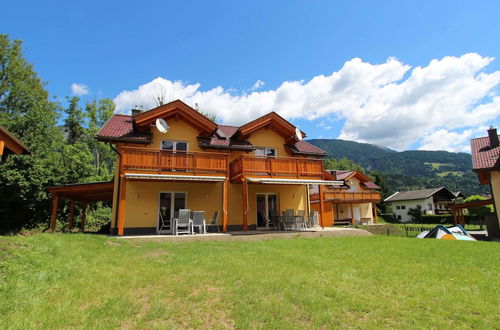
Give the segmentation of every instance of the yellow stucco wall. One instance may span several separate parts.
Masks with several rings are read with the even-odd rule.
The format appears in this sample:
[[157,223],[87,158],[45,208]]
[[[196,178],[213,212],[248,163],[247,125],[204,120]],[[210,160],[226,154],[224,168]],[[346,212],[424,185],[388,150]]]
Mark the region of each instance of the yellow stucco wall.
[[491,181],[492,191],[495,201],[495,210],[497,215],[497,219],[498,219],[500,223],[500,171],[491,171]]
[[[222,183],[192,183],[150,182],[128,181],[126,189],[125,215],[124,228],[149,227],[155,227],[158,215],[159,199],[159,193],[163,191],[182,192],[187,192],[187,209],[205,211],[206,218],[210,219],[215,211],[222,212]],[[261,193],[276,193],[278,197],[278,206],[281,211],[287,209],[306,210],[306,192],[304,186],[298,185],[278,185],[248,184],[248,206],[249,204],[248,225],[256,225],[256,194]],[[241,184],[229,184],[228,191],[228,225],[243,225]],[[220,215],[219,224],[223,223]]]
[[[360,210],[360,218],[368,218],[373,221],[373,213],[372,204],[370,203],[360,203],[358,204],[352,204],[352,208],[359,208]],[[351,212],[351,206],[348,204],[336,204],[336,208],[338,209],[338,217],[336,213],[336,219],[350,218],[354,217],[353,216]]]
[[[187,203],[186,207],[194,211],[197,210],[205,211],[205,218],[211,219],[215,211],[222,211],[222,183],[186,183],[164,182],[150,182],[128,181],[126,189],[125,215],[124,224],[124,228],[149,227],[156,227],[158,217],[159,197],[160,192],[183,192],[187,193]],[[218,222],[221,223],[221,215]]]

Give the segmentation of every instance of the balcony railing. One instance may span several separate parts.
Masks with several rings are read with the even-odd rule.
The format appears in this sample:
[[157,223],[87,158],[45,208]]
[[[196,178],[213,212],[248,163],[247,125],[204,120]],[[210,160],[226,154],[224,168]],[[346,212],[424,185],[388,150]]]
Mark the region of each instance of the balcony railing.
[[284,157],[276,157],[254,156],[241,155],[230,163],[230,176],[233,181],[245,176],[263,177],[272,177],[304,179],[323,179],[324,174],[323,165],[323,161],[319,159],[298,158]]
[[204,152],[171,151],[154,149],[129,147],[121,147],[121,170],[128,170],[154,172],[176,172],[183,173],[187,172],[195,174],[204,173],[210,173],[227,174],[228,164],[228,155],[220,153]]
[[[381,198],[380,193],[376,192],[342,192],[324,191],[324,200],[328,201],[339,202],[350,202],[354,203],[359,202],[371,202],[376,203],[380,202]],[[319,200],[319,194],[311,194],[310,199],[312,201]]]

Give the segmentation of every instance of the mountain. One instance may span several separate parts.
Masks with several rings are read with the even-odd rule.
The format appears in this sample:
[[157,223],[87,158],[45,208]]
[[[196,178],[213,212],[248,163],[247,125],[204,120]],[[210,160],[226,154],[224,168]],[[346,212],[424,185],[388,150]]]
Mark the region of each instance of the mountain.
[[489,187],[479,185],[476,174],[472,170],[472,162],[471,155],[467,153],[456,153],[444,151],[427,151],[413,150],[400,152],[381,146],[337,139],[312,139],[307,141],[328,152],[330,158],[341,158],[345,157],[364,167],[368,172],[377,170],[383,173],[391,192],[418,189],[439,187],[444,186],[453,191],[461,191],[467,195],[489,193]]

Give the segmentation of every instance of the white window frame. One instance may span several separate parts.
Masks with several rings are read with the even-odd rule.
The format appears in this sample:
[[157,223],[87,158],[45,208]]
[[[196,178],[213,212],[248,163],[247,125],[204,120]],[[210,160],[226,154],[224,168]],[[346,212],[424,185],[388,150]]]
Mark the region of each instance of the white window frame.
[[[168,231],[164,230],[160,231],[160,225],[159,227],[160,217],[160,208],[161,194],[164,193],[169,193],[173,195],[174,197],[175,193],[181,193],[185,194],[185,209],[188,209],[188,192],[186,191],[159,191],[158,194],[157,202],[156,225],[156,230],[157,234],[161,234],[168,233]],[[173,207],[172,206],[174,203],[174,198],[171,198],[171,219],[172,221],[172,217],[173,213],[172,212],[175,212]],[[172,229],[172,224],[171,227]]]
[[[259,155],[257,156],[267,157],[276,157],[278,156],[278,152],[277,148],[267,147],[256,147],[255,154],[257,155],[257,150],[262,150],[264,151],[264,155]],[[267,154],[269,150],[274,150],[274,156],[267,156]]]
[[[160,143],[160,148],[161,150],[165,150],[167,151],[169,149],[163,149],[163,142],[171,142],[173,143],[173,147],[172,152],[177,152],[177,143],[186,143],[186,151],[184,152],[188,152],[189,150],[189,143],[188,141],[178,140],[161,140]],[[185,151],[180,151],[183,152]]]
[[[269,213],[269,205],[268,196],[271,195],[275,195],[276,197],[276,205],[278,213],[279,213],[280,207],[280,198],[279,193],[271,192],[256,192],[255,195],[256,206],[256,210],[257,211],[257,203],[257,199],[258,195],[264,195],[265,197],[265,211],[268,215]],[[256,218],[255,217],[256,224],[256,228],[259,229],[266,229],[270,227],[266,226],[268,227],[258,227],[258,212],[257,212],[256,212]]]

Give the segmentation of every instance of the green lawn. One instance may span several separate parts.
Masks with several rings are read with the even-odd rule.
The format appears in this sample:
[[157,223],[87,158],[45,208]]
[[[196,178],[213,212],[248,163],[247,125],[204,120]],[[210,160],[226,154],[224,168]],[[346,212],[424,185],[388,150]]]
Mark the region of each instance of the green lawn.
[[180,243],[152,242],[111,238],[95,235],[69,234],[40,234],[32,236],[0,237],[0,328],[177,328],[181,327],[252,328],[360,328],[454,328],[459,327],[500,328],[500,243],[423,240],[384,236],[277,240],[253,242],[200,242]]

